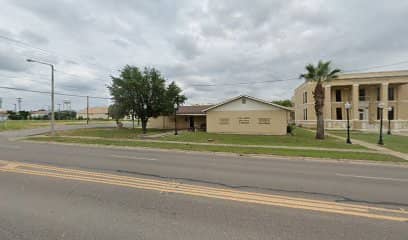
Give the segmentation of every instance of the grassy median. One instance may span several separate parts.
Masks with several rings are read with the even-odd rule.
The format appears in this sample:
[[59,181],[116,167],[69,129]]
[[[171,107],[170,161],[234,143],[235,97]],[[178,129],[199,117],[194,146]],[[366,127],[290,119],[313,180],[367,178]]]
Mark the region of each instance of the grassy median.
[[[344,149],[364,149],[366,148],[359,145],[351,145],[347,144],[343,141],[333,137],[329,137],[323,141],[314,139],[314,133],[297,127],[293,135],[278,136],[256,135],[221,134],[201,132],[191,132],[183,131],[178,135],[168,134],[155,140],[176,141],[190,143],[203,143],[226,144],[255,145],[280,146],[307,147],[335,148]],[[139,128],[134,129],[126,128],[119,129],[115,128],[97,128],[95,129],[83,129],[64,131],[57,133],[61,136],[99,137],[107,138],[124,139],[135,139],[140,137],[141,133],[141,129]],[[170,130],[148,129],[148,135],[169,131]]]
[[[404,153],[408,153],[408,136],[394,135],[387,135],[385,130],[384,132],[383,139],[384,143],[384,147],[388,148],[392,150]],[[356,131],[352,131],[351,134],[351,139],[355,139],[363,141],[374,144],[377,144],[379,137],[379,133],[366,132]],[[330,131],[330,133],[340,136],[344,136],[344,132],[338,131]]]
[[[58,136],[69,136],[90,137],[94,137],[111,138],[116,139],[120,138],[125,139],[134,139],[139,138],[142,134],[142,128],[136,128],[134,129],[130,128],[90,128],[86,129],[78,129],[74,130],[62,131],[58,132]],[[169,130],[152,129],[148,129],[147,134],[148,135],[163,133]]]
[[212,146],[195,145],[187,143],[178,144],[174,143],[162,143],[143,141],[122,141],[118,139],[90,139],[70,137],[65,137],[61,136],[53,137],[48,136],[44,137],[38,136],[40,137],[29,137],[28,140],[47,142],[72,143],[83,144],[91,144],[115,146],[138,147],[158,148],[165,149],[174,149],[194,151],[201,151],[222,152],[244,154],[264,154],[268,155],[291,156],[307,157],[320,158],[341,159],[366,160],[385,161],[404,162],[402,159],[388,155],[372,153],[347,152],[329,151],[307,150],[285,149],[252,148],[238,147],[231,147],[211,145]]
[[290,146],[303,147],[337,148],[346,149],[364,149],[364,147],[357,145],[351,145],[347,144],[343,141],[333,137],[329,137],[324,140],[316,140],[314,133],[301,128],[296,128],[294,131],[294,135],[274,136],[270,135],[250,135],[228,134],[222,134],[202,132],[184,132],[177,136],[173,135],[169,135],[162,138],[160,140],[178,141],[187,142],[207,142],[227,144],[256,145]]

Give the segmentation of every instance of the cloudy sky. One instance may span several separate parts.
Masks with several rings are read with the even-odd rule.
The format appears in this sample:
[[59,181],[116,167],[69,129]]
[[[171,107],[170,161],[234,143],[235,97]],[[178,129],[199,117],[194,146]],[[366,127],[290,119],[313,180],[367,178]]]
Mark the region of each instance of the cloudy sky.
[[[45,91],[49,90],[49,67],[25,62],[27,57],[55,63],[56,91],[72,94],[108,97],[106,85],[110,83],[109,75],[116,75],[123,65],[148,66],[158,68],[168,81],[176,81],[183,89],[189,103],[212,103],[241,94],[247,94],[268,100],[291,98],[293,89],[302,81],[295,78],[302,72],[305,64],[322,60],[332,60],[335,66],[343,70],[376,71],[399,69],[408,69],[408,1],[404,0],[292,0],[183,0],[174,1],[156,0],[90,0],[86,1],[72,0],[1,0],[0,17],[0,86],[14,87]],[[0,95],[3,99],[3,107],[13,110],[16,97],[23,97],[23,109],[48,108],[49,96],[33,93],[26,93],[0,89]],[[57,104],[64,99],[72,100],[74,110],[85,107],[85,98],[57,96]],[[108,105],[108,100],[92,99],[91,106]],[[280,82],[267,81],[292,79]],[[386,65],[392,66],[371,68]]]

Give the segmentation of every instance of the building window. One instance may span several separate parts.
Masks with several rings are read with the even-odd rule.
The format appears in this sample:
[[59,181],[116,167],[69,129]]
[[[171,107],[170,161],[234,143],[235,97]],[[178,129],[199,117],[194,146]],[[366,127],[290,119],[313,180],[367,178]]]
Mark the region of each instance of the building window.
[[222,125],[228,125],[229,123],[229,118],[220,118],[219,120],[219,124]]
[[377,101],[380,101],[381,99],[381,91],[380,87],[377,87],[376,91],[377,89]]
[[393,87],[389,87],[388,90],[388,100],[392,101],[395,100],[395,92]]
[[388,111],[388,119],[390,120],[394,120],[394,107],[391,107],[391,111]]
[[270,118],[259,118],[258,121],[259,124],[270,124]]
[[304,92],[303,95],[303,104],[307,103],[307,92]]
[[303,118],[304,120],[308,120],[307,112],[307,108],[306,107],[303,111]]
[[246,104],[246,98],[244,96],[242,99],[242,104]]
[[336,119],[338,120],[342,120],[342,108],[336,108]]
[[338,88],[335,92],[336,102],[341,102],[342,100],[341,94],[341,90],[339,89]]
[[359,90],[359,100],[362,101],[366,101],[366,93],[364,88],[360,89]]
[[250,122],[250,118],[248,117],[240,117],[239,120],[239,124],[249,124]]

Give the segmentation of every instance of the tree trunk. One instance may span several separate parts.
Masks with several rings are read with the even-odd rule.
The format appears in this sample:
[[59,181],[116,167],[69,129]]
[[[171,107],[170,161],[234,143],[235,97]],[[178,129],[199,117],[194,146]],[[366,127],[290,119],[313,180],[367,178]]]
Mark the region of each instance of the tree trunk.
[[147,130],[147,123],[148,119],[142,118],[141,120],[142,126],[143,134],[146,134]]
[[132,127],[134,130],[135,127],[135,123],[134,125],[135,119],[134,120],[134,115],[132,112]]
[[323,139],[325,138],[324,129],[324,121],[323,114],[324,100],[325,96],[324,95],[324,90],[322,85],[321,82],[317,82],[315,89],[313,93],[315,102],[315,108],[317,125],[316,128],[316,139]]

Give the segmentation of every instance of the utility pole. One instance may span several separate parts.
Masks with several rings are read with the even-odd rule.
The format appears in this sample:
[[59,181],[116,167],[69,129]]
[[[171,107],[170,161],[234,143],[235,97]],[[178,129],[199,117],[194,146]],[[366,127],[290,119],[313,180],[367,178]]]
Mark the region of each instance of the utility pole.
[[89,96],[86,97],[87,101],[87,114],[86,112],[87,116],[87,126],[89,123]]
[[20,113],[21,109],[21,105],[22,99],[21,97],[17,97],[19,98],[15,98],[17,99],[18,106],[18,110]]

